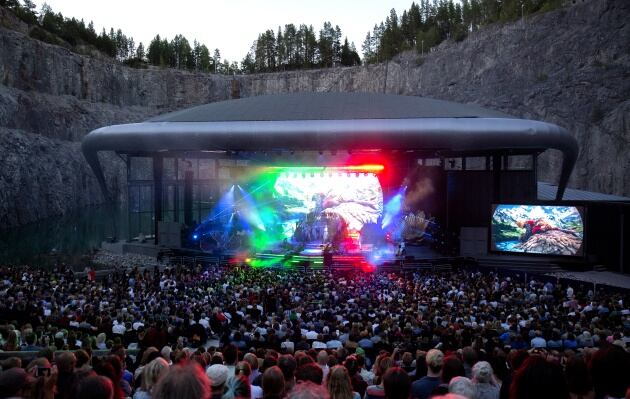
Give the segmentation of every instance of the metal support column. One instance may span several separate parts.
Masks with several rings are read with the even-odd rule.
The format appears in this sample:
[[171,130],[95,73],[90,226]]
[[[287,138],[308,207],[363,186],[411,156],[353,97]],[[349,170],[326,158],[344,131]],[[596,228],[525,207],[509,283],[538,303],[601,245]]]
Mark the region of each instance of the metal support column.
[[159,222],[162,221],[163,197],[163,159],[162,155],[153,155],[153,166],[154,202],[154,242],[156,246],[158,243],[158,236],[159,232],[158,230]]
[[501,202],[501,163],[502,157],[499,155],[492,155],[493,171],[492,169],[493,177],[493,200],[496,204]]

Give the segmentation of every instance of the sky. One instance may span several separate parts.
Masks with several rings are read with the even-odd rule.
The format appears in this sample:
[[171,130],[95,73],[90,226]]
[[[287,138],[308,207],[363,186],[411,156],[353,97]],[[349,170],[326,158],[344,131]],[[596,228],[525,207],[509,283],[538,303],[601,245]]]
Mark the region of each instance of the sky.
[[143,42],[146,48],[156,33],[171,40],[176,34],[182,34],[192,43],[194,38],[206,45],[212,52],[219,47],[223,59],[240,62],[244,57],[259,34],[270,28],[277,32],[278,27],[289,23],[313,25],[317,34],[326,20],[340,26],[343,35],[348,37],[349,42],[354,42],[360,55],[362,43],[368,31],[387,17],[391,9],[395,8],[399,16],[411,5],[412,0],[318,0],[314,1],[296,0],[181,0],[177,1],[153,0],[110,0],[106,1],[84,0],[35,0],[38,12],[44,2],[51,6],[54,12],[60,12],[66,17],[84,19],[86,24],[92,20],[98,33],[104,26],[108,32],[110,27],[122,29],[123,33],[134,38],[135,43]]

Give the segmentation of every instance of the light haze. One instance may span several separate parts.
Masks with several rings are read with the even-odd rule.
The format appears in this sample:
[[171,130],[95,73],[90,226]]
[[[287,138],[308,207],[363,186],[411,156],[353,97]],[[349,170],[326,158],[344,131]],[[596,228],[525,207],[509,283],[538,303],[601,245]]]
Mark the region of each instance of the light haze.
[[[176,1],[152,0],[116,0],[102,1],[80,0],[45,0],[55,12],[61,12],[64,17],[82,19],[87,23],[92,20],[98,33],[104,26],[109,33],[109,28],[120,29],[128,36],[133,36],[136,45],[142,41],[146,48],[154,36],[158,34],[171,40],[176,34],[183,34],[192,43],[194,39],[207,45],[211,52],[219,47],[223,59],[240,62],[249,50],[257,35],[270,28],[277,33],[278,27],[290,23],[312,25],[317,35],[326,20],[341,28],[343,36],[356,45],[357,52],[361,55],[361,46],[368,31],[372,30],[374,24],[385,20],[391,9],[395,8],[400,19],[403,10],[409,8],[413,0],[380,1],[376,0],[321,0],[317,1],[281,0],[258,1],[254,0]],[[38,12],[44,1],[36,1]]]

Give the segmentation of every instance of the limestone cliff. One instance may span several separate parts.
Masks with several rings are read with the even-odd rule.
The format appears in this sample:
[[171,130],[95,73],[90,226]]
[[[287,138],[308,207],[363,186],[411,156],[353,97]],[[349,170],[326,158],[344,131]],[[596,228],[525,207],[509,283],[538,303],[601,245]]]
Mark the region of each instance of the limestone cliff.
[[[548,121],[570,129],[579,141],[582,151],[571,181],[573,187],[621,195],[630,195],[630,176],[624,172],[630,168],[630,158],[625,154],[630,147],[630,24],[630,4],[625,0],[590,0],[576,6],[526,18],[511,24],[494,25],[473,33],[461,43],[444,43],[428,55],[404,54],[385,64],[357,67],[230,77],[157,69],[131,69],[103,57],[78,55],[62,47],[49,45],[26,37],[27,28],[0,11],[0,228],[27,223],[41,218],[102,201],[91,173],[80,155],[78,141],[91,130],[104,125],[139,121],[160,113],[207,102],[231,98],[233,80],[237,80],[241,96],[300,91],[370,91],[425,96],[461,102],[476,103],[521,117]],[[116,194],[124,193],[124,175],[121,162],[115,155],[106,159],[109,183]],[[557,153],[543,155],[539,167],[540,180],[554,181],[559,165]]]

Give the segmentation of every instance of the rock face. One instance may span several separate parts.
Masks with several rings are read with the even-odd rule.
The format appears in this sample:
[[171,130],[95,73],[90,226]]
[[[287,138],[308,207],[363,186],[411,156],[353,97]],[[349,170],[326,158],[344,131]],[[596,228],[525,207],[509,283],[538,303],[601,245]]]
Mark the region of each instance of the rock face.
[[[130,69],[105,58],[78,55],[64,48],[43,43],[24,36],[27,29],[0,8],[0,229],[22,224],[102,201],[94,179],[79,150],[79,140],[91,130],[106,125],[139,121],[164,112],[199,104],[231,98],[235,85],[241,97],[266,94],[302,91],[343,91],[380,92],[425,96],[467,103],[476,103],[521,117],[548,121],[567,128],[580,142],[581,154],[570,184],[574,187],[620,195],[630,195],[630,176],[624,172],[630,167],[630,158],[626,155],[630,139],[630,21],[630,4],[625,0],[591,0],[573,7],[531,17],[507,25],[495,25],[474,33],[461,43],[444,43],[428,55],[404,54],[386,64],[359,67],[230,77],[157,69]],[[125,191],[124,164],[113,154],[104,159],[110,188],[122,198]],[[538,179],[554,182],[561,159],[554,152],[541,156]]]

